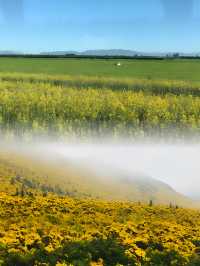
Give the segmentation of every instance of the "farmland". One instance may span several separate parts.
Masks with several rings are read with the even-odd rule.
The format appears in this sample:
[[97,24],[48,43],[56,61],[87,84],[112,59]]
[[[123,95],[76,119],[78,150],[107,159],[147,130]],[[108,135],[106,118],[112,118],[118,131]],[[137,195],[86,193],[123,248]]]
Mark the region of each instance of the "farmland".
[[0,58],[0,72],[13,72],[46,74],[57,75],[70,75],[77,76],[81,75],[88,76],[113,77],[118,78],[133,78],[158,80],[174,80],[195,81],[200,81],[200,60],[127,60],[121,60],[122,66],[118,68],[114,65],[120,60],[107,60],[83,59],[41,59],[19,58]]
[[[169,186],[152,186],[152,183],[146,183],[139,187],[125,178],[114,184],[109,176],[101,177],[101,183],[84,171],[78,172],[64,161],[64,166],[59,157],[55,159],[51,153],[51,167],[42,156],[21,156],[22,146],[17,146],[14,155],[5,150],[1,146],[0,163],[0,265],[5,266],[152,266],[200,266],[200,210],[183,209],[181,206],[191,207],[200,205],[192,205],[193,201],[172,191]],[[160,137],[165,140],[167,135],[179,141],[183,139],[200,137],[200,64],[198,60],[124,61],[121,67],[116,67],[114,60],[29,59],[0,58],[0,125],[1,141],[4,136],[9,140],[18,137],[29,142],[35,136],[42,140],[52,135],[56,139],[74,136],[79,140],[95,137],[104,139],[107,134],[111,135],[112,139],[124,137],[128,139]],[[150,200],[153,194],[155,202]]]
[[38,265],[46,265],[53,266],[57,265],[90,266],[114,266],[118,265],[131,266],[192,266],[199,265],[200,261],[199,257],[200,217],[200,212],[172,207],[151,206],[125,202],[109,202],[97,200],[82,200],[65,197],[47,196],[9,196],[0,192],[0,257],[1,265],[31,266]]
[[108,133],[114,136],[126,135],[127,137],[144,136],[150,136],[157,133],[160,137],[170,134],[172,130],[179,137],[186,137],[188,134],[198,136],[200,128],[200,103],[199,96],[200,92],[198,83],[192,83],[180,81],[154,81],[134,79],[122,79],[66,76],[53,76],[34,74],[4,74],[0,73],[0,122],[2,132],[11,132],[15,134],[23,136],[26,132],[48,134],[51,132],[57,135],[77,135],[82,136],[87,135],[91,136],[92,134],[102,136]]

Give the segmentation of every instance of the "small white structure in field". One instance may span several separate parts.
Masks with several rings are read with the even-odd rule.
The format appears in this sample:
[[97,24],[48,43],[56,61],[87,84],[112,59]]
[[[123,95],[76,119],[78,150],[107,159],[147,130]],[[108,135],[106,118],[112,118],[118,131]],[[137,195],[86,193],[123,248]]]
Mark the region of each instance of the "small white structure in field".
[[119,68],[121,65],[121,63],[119,62],[116,64]]

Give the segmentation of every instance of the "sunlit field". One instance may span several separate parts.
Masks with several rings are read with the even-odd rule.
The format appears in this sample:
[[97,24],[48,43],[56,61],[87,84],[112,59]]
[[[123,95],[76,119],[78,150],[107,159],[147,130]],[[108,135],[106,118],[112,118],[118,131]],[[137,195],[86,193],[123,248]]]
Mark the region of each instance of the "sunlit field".
[[[198,146],[178,147],[174,150],[167,146],[156,150],[154,145],[148,150],[146,141],[172,142],[171,147],[176,147],[174,143],[193,143],[199,139],[200,127],[200,80],[197,74],[199,61],[122,61],[121,67],[116,67],[116,61],[51,59],[23,59],[1,58],[0,70],[0,131],[1,135],[0,152],[0,265],[5,266],[122,266],[192,266],[200,264],[199,248],[200,230],[199,218],[200,214],[198,196]],[[82,141],[98,141],[100,146],[117,142],[119,147],[111,147],[112,152],[109,159],[109,150],[106,145],[98,156],[99,148],[94,146],[81,149]],[[139,140],[143,146],[123,151],[125,143],[130,149],[132,142],[137,144]],[[183,181],[188,178],[196,184],[187,191],[188,183]],[[69,145],[59,146],[67,140]],[[196,193],[193,198],[188,198],[193,192]],[[88,153],[88,149],[93,149],[93,154]],[[153,162],[147,158],[156,158]],[[178,160],[182,160],[183,168]],[[111,168],[109,161],[113,163]]]
[[198,83],[194,83],[179,81],[154,81],[134,79],[121,79],[84,77],[35,75],[21,74],[0,74],[0,120],[1,130],[3,134],[15,134],[18,136],[24,136],[29,133],[38,134],[54,134],[58,136],[64,135],[93,136],[105,136],[106,134],[117,137],[124,136],[130,137],[157,136],[162,138],[171,134],[176,137],[183,138],[192,135],[197,137],[200,129],[200,111],[199,88]]
[[0,0],[0,266],[200,266],[200,44],[200,0],[195,0],[111,0],[107,1],[79,0],[72,1],[62,0]]
[[200,216],[199,212],[171,206],[167,207],[158,207],[137,203],[133,204],[126,202],[114,202],[110,203],[98,200],[80,200],[67,197],[45,196],[10,196],[0,193],[0,200],[1,208],[0,213],[1,247],[0,245],[2,265],[25,265],[29,266],[36,265],[69,265],[114,266],[119,265],[144,266],[189,265],[194,266],[200,263],[199,256]]
[[[120,78],[133,78],[159,80],[157,79],[172,80],[200,81],[199,71],[200,73],[200,60],[180,60],[176,59],[156,60],[107,60],[85,59],[33,59],[25,58],[27,59],[19,58],[0,58],[0,72],[14,72],[39,73],[59,75],[70,75],[77,76],[81,75],[90,76],[111,77]],[[121,62],[121,67],[116,66],[117,62]]]

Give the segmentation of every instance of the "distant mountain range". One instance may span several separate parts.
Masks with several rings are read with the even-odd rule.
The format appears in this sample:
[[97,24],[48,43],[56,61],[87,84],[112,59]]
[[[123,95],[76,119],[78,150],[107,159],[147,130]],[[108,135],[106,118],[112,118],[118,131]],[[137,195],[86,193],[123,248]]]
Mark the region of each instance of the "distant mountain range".
[[[129,57],[140,56],[153,56],[157,57],[172,56],[173,54],[177,54],[181,56],[192,56],[192,57],[196,56],[200,56],[200,53],[186,53],[166,52],[143,52],[131,50],[119,49],[99,49],[95,50],[87,50],[82,52],[76,51],[49,51],[40,53],[37,55],[52,56],[63,56],[67,55],[86,56],[125,56]],[[16,51],[10,51],[4,50],[6,51],[0,51],[0,55],[29,55],[30,53],[27,54]]]
[[40,54],[43,55],[70,55],[91,56],[126,56],[130,57],[137,56],[161,56],[159,57],[167,56],[167,55],[171,56],[174,54],[178,54],[181,56],[199,56],[200,54],[200,53],[186,53],[166,52],[143,52],[131,50],[119,49],[107,49],[109,50],[103,49],[95,50],[87,50],[82,52],[74,51],[62,51],[44,52]]
[[13,51],[6,50],[4,51],[0,51],[0,55],[10,55],[23,54],[21,52]]

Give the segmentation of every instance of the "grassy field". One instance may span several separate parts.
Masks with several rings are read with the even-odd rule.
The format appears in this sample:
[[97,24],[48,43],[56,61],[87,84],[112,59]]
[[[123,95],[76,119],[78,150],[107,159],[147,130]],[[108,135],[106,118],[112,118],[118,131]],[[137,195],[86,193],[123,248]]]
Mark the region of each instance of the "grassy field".
[[[12,72],[35,73],[39,73],[61,75],[82,75],[91,76],[114,77],[123,78],[123,77],[151,79],[179,80],[192,81],[200,81],[200,60],[128,60],[104,60],[82,59],[44,59],[0,58],[0,72]],[[122,67],[116,67],[115,64],[120,61],[122,63]]]

